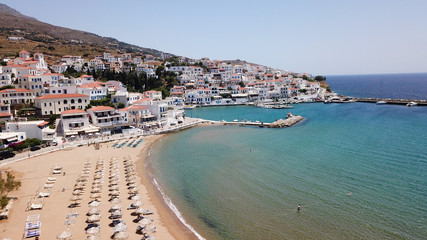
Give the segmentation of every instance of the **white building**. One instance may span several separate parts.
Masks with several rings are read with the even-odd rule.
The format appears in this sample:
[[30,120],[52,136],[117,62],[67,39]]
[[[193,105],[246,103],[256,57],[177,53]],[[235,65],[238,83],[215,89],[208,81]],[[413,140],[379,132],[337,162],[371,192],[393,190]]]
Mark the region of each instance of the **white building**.
[[9,144],[14,143],[22,142],[22,141],[26,140],[26,133],[24,132],[0,132],[0,147],[3,148],[7,148]]
[[34,98],[33,93],[32,91],[24,89],[5,89],[1,91],[0,92],[0,102],[3,104],[12,104],[10,105],[19,104],[23,104],[27,103],[28,104],[34,102]]
[[55,129],[50,129],[48,125],[48,122],[41,120],[37,121],[33,121],[13,122],[7,122],[5,127],[7,132],[25,132],[27,138],[36,138],[43,141],[53,141],[55,137]]
[[36,108],[41,109],[41,115],[59,114],[64,111],[74,109],[81,109],[81,110],[85,109],[90,102],[88,95],[78,94],[53,94],[49,95],[46,95],[35,99],[35,104]]
[[61,123],[63,131],[64,136],[76,135],[79,134],[81,135],[94,132],[98,132],[99,128],[90,125],[89,120],[88,114],[83,110],[77,109],[72,109],[74,110],[69,110],[61,112]]

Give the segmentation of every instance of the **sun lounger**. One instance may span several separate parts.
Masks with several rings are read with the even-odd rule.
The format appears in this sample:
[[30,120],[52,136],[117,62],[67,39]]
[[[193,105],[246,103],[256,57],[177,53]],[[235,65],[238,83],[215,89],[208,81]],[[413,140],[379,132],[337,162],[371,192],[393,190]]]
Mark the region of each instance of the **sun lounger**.
[[35,229],[33,230],[26,230],[25,233],[25,238],[30,238],[40,236],[40,231],[41,233],[40,229]]
[[26,222],[25,227],[26,230],[37,229],[39,229],[41,226],[41,222],[39,221],[35,221],[33,222]]
[[55,185],[53,184],[45,184],[44,187],[46,189],[51,188]]
[[60,170],[53,170],[52,173],[55,174],[60,174],[63,172]]
[[34,215],[31,215],[27,216],[26,222],[27,221],[36,221],[40,219],[40,215],[38,214]]
[[53,182],[57,181],[56,180],[56,177],[48,177],[47,180]]
[[55,166],[54,165],[53,170],[62,170],[62,166]]
[[36,197],[40,198],[49,197],[50,193],[48,192],[39,192],[38,196]]
[[42,209],[43,205],[43,203],[32,203],[30,207],[30,210],[35,210]]

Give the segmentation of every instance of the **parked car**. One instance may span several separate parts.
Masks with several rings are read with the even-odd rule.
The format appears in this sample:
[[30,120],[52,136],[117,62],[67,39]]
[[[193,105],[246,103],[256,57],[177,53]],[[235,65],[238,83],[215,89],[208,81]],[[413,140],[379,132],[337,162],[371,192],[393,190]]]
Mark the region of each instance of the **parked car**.
[[0,160],[10,158],[15,156],[15,153],[14,153],[10,151],[0,151]]
[[30,151],[36,151],[41,149],[41,147],[39,146],[34,146],[30,148]]

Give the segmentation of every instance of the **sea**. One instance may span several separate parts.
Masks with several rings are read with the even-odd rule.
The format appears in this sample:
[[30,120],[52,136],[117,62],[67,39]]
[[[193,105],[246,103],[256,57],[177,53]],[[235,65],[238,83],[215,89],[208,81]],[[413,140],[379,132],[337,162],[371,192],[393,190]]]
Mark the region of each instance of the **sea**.
[[[149,159],[155,178],[155,182],[169,206],[199,239],[345,239],[427,239],[427,107],[407,107],[403,105],[378,105],[370,103],[352,103],[338,104],[307,103],[294,105],[294,109],[266,109],[249,106],[207,107],[186,111],[187,116],[197,117],[213,120],[247,120],[269,122],[285,117],[288,112],[304,116],[305,120],[289,128],[277,129],[231,126],[209,126],[197,127],[169,135],[152,149]],[[384,75],[328,76],[327,81],[336,93],[358,97],[382,97],[427,99],[427,74],[395,74]],[[302,210],[297,210],[299,204]]]

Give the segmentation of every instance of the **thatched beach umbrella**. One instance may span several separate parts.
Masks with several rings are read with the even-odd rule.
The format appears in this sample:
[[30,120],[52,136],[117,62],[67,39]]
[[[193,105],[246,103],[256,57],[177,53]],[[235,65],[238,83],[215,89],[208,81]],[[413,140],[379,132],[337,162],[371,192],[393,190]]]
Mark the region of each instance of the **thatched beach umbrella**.
[[136,196],[132,196],[131,199],[132,200],[136,201],[141,199],[142,198],[138,195],[134,195]]
[[131,205],[135,207],[139,207],[143,204],[142,203],[141,201],[136,201],[138,202],[133,202]]
[[104,176],[100,174],[98,174],[94,176],[94,178],[95,180],[100,179]]
[[70,231],[66,230],[67,231],[63,231],[59,236],[58,234],[57,239],[65,240],[66,239],[70,239],[72,235]]
[[151,220],[147,218],[144,218],[139,221],[138,222],[139,225],[147,225],[152,223],[152,221]]
[[127,230],[127,227],[125,223],[121,222],[117,224],[114,228],[114,232],[122,232]]
[[89,203],[89,207],[96,207],[100,205],[102,203],[99,201],[95,200]]
[[93,215],[92,215],[88,217],[87,221],[88,223],[92,223],[99,222],[101,218],[101,215],[97,214]]
[[132,188],[136,188],[138,185],[134,183],[132,183],[128,185],[128,189]]
[[81,195],[84,193],[80,190],[75,190],[71,193],[74,195]]
[[138,215],[143,215],[141,214],[145,213],[145,209],[141,208],[139,208],[135,210],[134,213]]
[[115,197],[109,201],[113,203],[113,204],[117,204],[120,203],[120,199],[118,197]]
[[117,196],[121,193],[118,191],[113,191],[109,194],[112,196]]
[[133,189],[129,191],[129,194],[137,194],[138,192],[138,190],[137,189]]
[[111,191],[115,191],[119,190],[119,186],[118,185],[115,185],[111,186],[109,190]]
[[92,227],[88,229],[87,229],[86,233],[89,234],[95,234],[100,232],[100,228],[98,227]]
[[72,196],[70,200],[73,201],[83,200],[82,199],[82,197],[80,196],[75,195],[73,196]]
[[95,235],[89,235],[91,236],[87,236],[86,240],[100,240],[100,237]]
[[94,207],[95,208],[91,208],[88,212],[88,215],[94,215],[99,214],[100,210],[98,208]]
[[101,189],[99,188],[95,188],[91,190],[91,193],[100,193],[101,191]]
[[124,240],[128,239],[129,236],[127,232],[116,232],[118,233],[114,234],[113,239],[116,240]]
[[87,180],[88,179],[84,177],[80,177],[75,181],[80,182],[86,182]]
[[120,206],[122,205],[116,204],[112,207],[111,206],[111,210],[115,211],[116,210],[121,210],[122,207]]
[[96,199],[101,197],[101,194],[99,193],[93,193],[90,197],[90,198],[95,199]]

